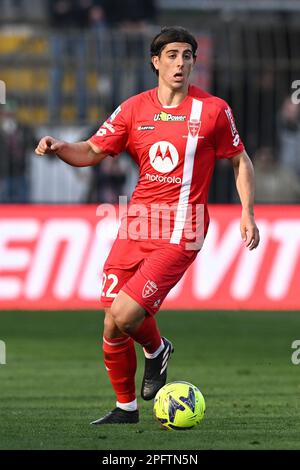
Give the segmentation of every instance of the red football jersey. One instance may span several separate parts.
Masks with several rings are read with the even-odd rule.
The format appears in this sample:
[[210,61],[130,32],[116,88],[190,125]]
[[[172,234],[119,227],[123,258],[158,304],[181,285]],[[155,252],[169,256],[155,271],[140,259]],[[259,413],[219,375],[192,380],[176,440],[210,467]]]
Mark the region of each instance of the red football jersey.
[[[126,230],[135,237],[138,231],[136,223],[132,231],[132,223],[138,216],[141,227],[143,220],[153,223],[146,225],[146,231],[139,226],[141,239],[149,237],[153,240],[158,238],[157,234],[169,243],[179,244],[195,239],[195,233],[206,233],[209,221],[207,203],[209,187],[216,159],[229,158],[241,153],[244,149],[235,124],[231,109],[225,101],[190,84],[188,94],[177,107],[164,107],[159,102],[156,88],[132,97],[120,105],[90,140],[91,144],[114,156],[126,150],[137,163],[140,170],[139,180],[132,196],[126,221]],[[157,222],[160,218],[169,220],[169,225]]]

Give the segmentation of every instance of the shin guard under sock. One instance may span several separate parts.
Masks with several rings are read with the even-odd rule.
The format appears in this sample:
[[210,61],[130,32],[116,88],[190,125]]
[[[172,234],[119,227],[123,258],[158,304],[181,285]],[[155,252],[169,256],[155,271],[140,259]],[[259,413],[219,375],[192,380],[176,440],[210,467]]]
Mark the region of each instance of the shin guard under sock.
[[136,399],[135,390],[135,376],[137,364],[135,348],[133,339],[129,335],[111,339],[104,336],[103,339],[104,362],[112,385],[116,395],[117,401],[121,403],[128,403]]

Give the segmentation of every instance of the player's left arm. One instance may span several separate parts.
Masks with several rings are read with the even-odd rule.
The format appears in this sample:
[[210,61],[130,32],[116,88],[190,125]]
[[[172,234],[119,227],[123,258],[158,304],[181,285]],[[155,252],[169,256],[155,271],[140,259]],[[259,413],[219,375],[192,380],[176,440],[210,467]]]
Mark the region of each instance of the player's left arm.
[[245,243],[245,246],[252,250],[258,246],[260,240],[259,231],[254,219],[254,194],[255,190],[254,175],[254,169],[251,160],[244,149],[240,154],[234,156],[230,159],[232,163],[234,171],[237,190],[242,204],[242,212],[240,226],[241,237]]

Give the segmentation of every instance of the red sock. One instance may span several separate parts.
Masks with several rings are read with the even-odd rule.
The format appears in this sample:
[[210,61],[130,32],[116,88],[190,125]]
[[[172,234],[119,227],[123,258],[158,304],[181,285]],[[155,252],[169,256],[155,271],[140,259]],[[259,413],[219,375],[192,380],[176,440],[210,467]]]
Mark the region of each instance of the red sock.
[[137,364],[134,342],[131,337],[125,336],[112,339],[103,337],[103,341],[104,361],[109,377],[117,398],[117,401],[121,403],[128,403],[136,399],[135,390],[135,376]]
[[132,338],[137,342],[143,346],[148,353],[152,354],[158,349],[161,344],[161,336],[155,319],[153,316],[147,315],[145,319],[139,328],[135,332],[130,334],[131,338]]

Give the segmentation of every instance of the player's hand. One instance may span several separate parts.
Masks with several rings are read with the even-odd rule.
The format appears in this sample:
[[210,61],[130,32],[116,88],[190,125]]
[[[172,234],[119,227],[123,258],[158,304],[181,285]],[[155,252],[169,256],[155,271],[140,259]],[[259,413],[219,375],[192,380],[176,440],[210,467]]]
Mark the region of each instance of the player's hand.
[[240,228],[241,236],[245,244],[245,246],[251,250],[255,249],[258,245],[260,241],[259,231],[255,222],[254,217],[253,215],[248,212],[243,211],[240,224]]
[[58,140],[50,136],[44,136],[40,141],[37,146],[35,150],[36,155],[41,156],[48,154],[46,155],[53,155],[59,152],[60,149],[62,149],[64,142]]

